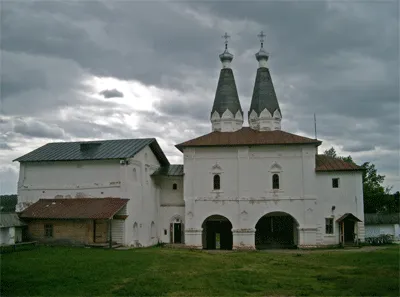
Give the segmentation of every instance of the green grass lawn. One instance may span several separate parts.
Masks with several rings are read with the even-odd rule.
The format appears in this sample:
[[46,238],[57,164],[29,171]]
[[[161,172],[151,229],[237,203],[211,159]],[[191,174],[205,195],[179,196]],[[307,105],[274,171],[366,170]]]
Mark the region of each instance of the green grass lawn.
[[315,251],[303,254],[270,252],[233,252],[219,253],[161,248],[136,249],[123,251],[79,248],[51,247],[38,247],[33,250],[1,254],[1,296],[82,296],[105,295],[112,296],[238,296],[295,295],[342,296],[346,295],[359,296],[382,296],[386,295],[399,296],[399,261],[398,246],[392,246],[387,249],[366,252],[356,251]]

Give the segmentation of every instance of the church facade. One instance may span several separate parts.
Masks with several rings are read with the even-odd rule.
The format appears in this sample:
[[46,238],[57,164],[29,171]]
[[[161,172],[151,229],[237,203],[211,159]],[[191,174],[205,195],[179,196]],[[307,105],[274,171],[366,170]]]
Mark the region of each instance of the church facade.
[[269,55],[262,46],[256,56],[258,63],[251,104],[247,115],[249,126],[244,127],[244,113],[241,106],[231,65],[233,58],[226,45],[225,50],[220,56],[222,67],[210,116],[212,132],[176,145],[183,154],[183,164],[171,165],[155,139],[138,139],[59,143],[48,144],[17,159],[20,163],[20,175],[18,185],[19,210],[21,218],[27,220],[30,233],[36,239],[46,241],[66,240],[71,242],[88,244],[112,242],[134,246],[148,246],[161,242],[186,245],[194,248],[215,249],[248,249],[278,247],[312,247],[339,244],[352,244],[364,240],[362,170],[356,165],[318,154],[318,147],[321,141],[281,131],[282,114],[267,63]]

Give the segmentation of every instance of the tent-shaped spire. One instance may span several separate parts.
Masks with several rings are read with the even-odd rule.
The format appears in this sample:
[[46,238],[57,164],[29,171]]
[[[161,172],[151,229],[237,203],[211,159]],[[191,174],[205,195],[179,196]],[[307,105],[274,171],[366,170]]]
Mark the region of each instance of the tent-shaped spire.
[[225,40],[225,51],[219,56],[222,64],[222,68],[220,74],[211,114],[211,119],[213,131],[232,132],[241,129],[243,124],[243,111],[241,107],[234,77],[233,72],[230,66],[233,56],[228,50],[228,40],[229,36],[226,32],[223,37]]
[[265,35],[262,31],[258,36],[260,37],[261,45],[259,52],[255,54],[256,58],[259,63],[259,67],[257,71],[250,108],[248,114],[249,120],[249,124],[252,129],[263,131],[274,130],[280,130],[281,126],[280,124],[282,116],[281,112],[274,88],[270,72],[267,66],[269,55],[263,48],[264,39]]

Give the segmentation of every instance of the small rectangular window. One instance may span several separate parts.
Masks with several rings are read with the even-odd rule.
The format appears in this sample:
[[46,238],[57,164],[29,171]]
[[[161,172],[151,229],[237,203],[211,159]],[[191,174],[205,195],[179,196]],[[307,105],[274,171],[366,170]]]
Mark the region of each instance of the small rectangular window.
[[213,181],[213,189],[216,190],[220,190],[220,175],[216,174],[215,176],[214,174]]
[[333,178],[332,181],[332,188],[339,188],[339,178]]
[[272,179],[273,189],[278,189],[280,188],[279,183],[279,175],[277,174],[273,174]]
[[45,237],[53,237],[53,225],[51,224],[46,224],[44,225],[45,233]]
[[326,218],[325,221],[325,233],[327,234],[331,234],[335,233],[332,231],[334,231],[333,218]]

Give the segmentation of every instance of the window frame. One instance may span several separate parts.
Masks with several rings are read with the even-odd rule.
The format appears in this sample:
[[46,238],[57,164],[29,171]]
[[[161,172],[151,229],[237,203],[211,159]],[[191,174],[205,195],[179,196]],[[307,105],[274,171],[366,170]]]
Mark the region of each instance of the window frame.
[[[279,173],[273,173],[272,176],[272,189],[275,190],[280,190],[281,186],[280,188],[280,177]],[[275,183],[277,182],[277,187],[275,187]],[[278,179],[276,180],[275,181],[275,176]]]
[[178,186],[177,183],[173,183],[172,188],[172,190],[178,190]]
[[[221,189],[221,176],[218,172],[218,174],[214,174],[213,177],[213,190],[216,191],[222,190]],[[216,182],[218,182],[218,187],[216,187]],[[215,180],[219,179],[218,180],[218,181]]]
[[[337,189],[335,188],[340,188],[340,178],[332,178],[332,188]],[[337,181],[337,186],[335,186],[335,182]]]
[[325,234],[328,235],[334,235],[335,228],[334,224],[334,220],[335,219],[327,217],[329,218],[325,218]]
[[53,238],[54,234],[54,225],[52,224],[44,224],[44,237],[49,238]]

